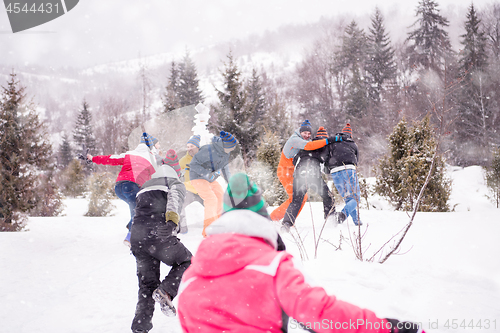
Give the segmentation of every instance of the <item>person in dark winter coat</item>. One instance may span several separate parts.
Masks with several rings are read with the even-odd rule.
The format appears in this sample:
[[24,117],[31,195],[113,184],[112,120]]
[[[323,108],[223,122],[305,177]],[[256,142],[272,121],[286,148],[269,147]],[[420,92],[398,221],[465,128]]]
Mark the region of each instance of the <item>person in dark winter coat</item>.
[[312,332],[379,333],[423,333],[417,324],[377,317],[375,313],[340,300],[326,292],[323,288],[311,285],[295,259],[285,251],[278,251],[278,233],[263,211],[261,200],[250,181],[245,185],[244,177],[239,176],[240,180],[237,185],[231,177],[224,203],[225,212],[206,229],[208,237],[201,242],[190,266],[183,276],[178,297],[179,318],[183,332],[218,333],[222,332],[269,333],[288,332],[288,317],[295,318]]
[[[324,217],[326,219],[330,216],[335,216],[335,210],[334,201],[329,189],[322,177],[321,165],[328,161],[328,145],[319,149],[313,150],[300,150],[293,160],[295,168],[293,179],[293,194],[292,201],[288,207],[282,223],[285,231],[295,224],[295,221],[298,215],[306,193],[310,190],[320,195],[323,201]],[[316,137],[312,140],[328,139],[328,134],[324,128],[320,127],[317,132]]]
[[205,230],[210,224],[220,216],[222,208],[223,190],[221,186],[216,180],[222,174],[226,182],[229,182],[230,174],[228,166],[230,152],[235,149],[237,142],[236,138],[232,134],[222,131],[219,137],[212,138],[212,143],[201,147],[199,151],[193,158],[190,164],[190,175],[191,183],[200,196],[204,201],[204,227],[202,233],[205,238],[206,235]]
[[362,224],[359,220],[358,205],[360,198],[360,191],[356,168],[358,163],[358,149],[352,137],[352,129],[348,122],[341,132],[336,134],[331,145],[329,145],[329,154],[328,165],[332,179],[337,190],[343,198],[345,202],[344,208],[337,215],[337,223],[343,223],[350,215],[355,225]]
[[[293,198],[293,180],[294,168],[293,159],[300,150],[315,150],[323,147],[328,144],[328,139],[325,139],[313,141],[310,140],[312,132],[312,125],[307,118],[287,141],[282,150],[277,170],[277,175],[288,196],[288,199],[270,213],[272,221],[278,221],[283,219],[287,209]],[[302,207],[307,199],[307,195],[306,194],[302,203]]]
[[[149,181],[144,183],[137,195],[137,205],[131,231],[131,250],[136,259],[139,285],[138,300],[134,317],[131,328],[134,333],[146,333],[151,330],[155,301],[160,303],[162,312],[168,316],[175,316],[176,311],[172,301],[177,294],[182,275],[190,265],[192,256],[191,252],[184,246],[176,236],[176,231],[180,213],[185,194],[185,186],[178,178],[176,172],[169,165],[162,165]],[[164,280],[160,282],[160,262],[172,267]]]
[[136,195],[142,185],[156,172],[157,164],[156,158],[151,151],[155,146],[159,149],[159,144],[158,139],[144,132],[141,136],[140,144],[134,150],[118,155],[93,156],[88,153],[87,159],[97,164],[108,165],[121,165],[122,167],[116,180],[115,189],[116,196],[128,204],[131,217],[127,225],[128,233],[124,241],[126,245],[130,246],[130,230],[134,216],[136,201]]

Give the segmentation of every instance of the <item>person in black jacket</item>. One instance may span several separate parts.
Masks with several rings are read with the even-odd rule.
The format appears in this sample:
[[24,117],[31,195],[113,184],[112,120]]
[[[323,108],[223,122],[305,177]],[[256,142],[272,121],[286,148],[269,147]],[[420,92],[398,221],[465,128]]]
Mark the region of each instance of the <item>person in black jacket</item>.
[[[168,316],[175,316],[176,312],[171,300],[176,296],[183,273],[190,266],[192,254],[180,241],[176,236],[176,231],[185,195],[185,185],[178,179],[176,171],[171,167],[165,164],[158,168],[157,172],[153,174],[151,179],[144,183],[137,195],[135,213],[131,230],[131,250],[136,259],[139,285],[138,300],[134,319],[131,328],[134,333],[145,333],[151,331],[155,301],[160,303],[161,311]],[[164,280],[160,282],[160,262],[172,267]]]
[[352,138],[352,129],[348,122],[341,132],[336,134],[335,137],[329,138],[332,143],[328,146],[329,152],[328,166],[334,183],[337,190],[343,198],[345,202],[344,208],[337,215],[337,223],[343,223],[350,215],[355,225],[361,224],[358,213],[358,204],[360,200],[360,189],[356,170],[358,162],[358,150],[357,146]]
[[[329,153],[328,146],[324,147],[316,150],[300,150],[294,158],[293,161],[295,168],[293,182],[293,195],[291,204],[287,208],[283,221],[283,231],[288,231],[291,226],[293,226],[298,215],[304,198],[308,190],[312,190],[323,198],[324,217],[326,220],[330,216],[335,216],[335,209],[333,196],[330,195],[330,191],[327,185],[322,178],[321,165],[328,161]],[[318,140],[328,138],[328,135],[324,127],[319,127],[316,136],[313,140]]]

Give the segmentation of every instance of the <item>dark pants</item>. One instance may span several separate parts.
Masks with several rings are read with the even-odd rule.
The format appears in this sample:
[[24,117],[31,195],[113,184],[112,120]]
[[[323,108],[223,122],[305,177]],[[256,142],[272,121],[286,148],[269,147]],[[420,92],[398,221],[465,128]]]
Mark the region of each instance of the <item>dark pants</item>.
[[120,181],[115,184],[115,192],[118,198],[126,202],[129,206],[131,218],[126,227],[130,230],[135,213],[136,201],[136,196],[140,189],[139,185],[133,182],[129,181]]
[[[177,294],[183,273],[190,266],[192,254],[180,241],[177,237],[172,236],[165,239],[161,239],[156,236],[156,227],[136,223],[132,225],[131,234],[131,249],[133,254],[136,258],[137,268],[137,274],[139,283],[138,300],[134,319],[132,325],[132,331],[137,330],[149,331],[152,327],[152,320],[155,304],[152,295],[153,291],[159,287],[173,299]],[[160,262],[172,267],[169,273],[160,283]]]
[[335,212],[334,202],[327,185],[322,178],[319,168],[312,168],[310,169],[302,169],[303,172],[295,172],[293,184],[293,194],[292,201],[288,207],[283,221],[285,223],[294,225],[302,204],[304,197],[309,189],[321,196],[323,201],[324,215],[325,220],[331,213]]

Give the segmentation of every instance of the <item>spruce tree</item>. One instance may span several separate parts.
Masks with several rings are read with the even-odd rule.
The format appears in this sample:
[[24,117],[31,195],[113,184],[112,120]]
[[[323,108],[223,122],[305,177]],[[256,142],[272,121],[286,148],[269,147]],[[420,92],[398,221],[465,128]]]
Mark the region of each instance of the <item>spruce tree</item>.
[[191,105],[196,105],[205,101],[199,88],[199,81],[196,68],[188,53],[187,53],[179,64],[172,61],[171,66],[170,75],[164,96],[163,95],[164,112],[171,111],[183,107]]
[[196,68],[188,53],[187,52],[179,66],[179,98],[181,107],[192,105],[196,105],[199,103],[205,101],[199,88],[199,81]]
[[247,130],[248,136],[248,145],[252,148],[247,151],[247,159],[252,160],[255,158],[256,150],[259,143],[259,139],[265,132],[266,106],[266,102],[265,93],[263,89],[261,76],[258,73],[256,69],[253,69],[252,76],[249,80],[246,87],[246,92],[247,98],[245,107],[249,116],[248,126]]
[[443,29],[449,26],[448,20],[439,13],[438,4],[433,0],[420,0],[416,11],[417,21],[411,26],[416,28],[409,32],[407,39],[410,65],[427,70],[433,70],[441,76],[444,74],[446,60],[452,52],[450,40],[447,31]]
[[456,145],[454,149],[455,155],[455,162],[459,165],[484,164],[489,151],[487,143],[493,138],[488,134],[491,130],[490,122],[496,109],[495,104],[490,102],[494,99],[495,93],[492,89],[492,81],[488,72],[487,39],[482,29],[481,22],[472,4],[467,14],[467,20],[465,24],[465,33],[461,35],[463,48],[460,54],[459,63],[459,74],[462,81],[462,88],[456,92],[457,108],[456,132],[454,138]]
[[179,86],[179,70],[177,65],[173,60],[171,64],[170,75],[166,88],[166,92],[165,92],[163,100],[164,108],[164,112],[168,112],[176,109],[181,107],[179,92],[180,87]]
[[248,166],[250,162],[251,151],[256,148],[255,143],[256,133],[251,123],[252,117],[249,110],[246,106],[247,95],[241,78],[241,74],[234,59],[231,52],[227,55],[228,61],[225,65],[225,70],[222,74],[223,78],[223,90],[216,89],[219,101],[220,102],[212,107],[214,123],[210,126],[217,131],[223,130],[234,135],[240,144],[244,162]]
[[96,141],[93,130],[92,120],[92,116],[89,107],[88,103],[84,100],[82,104],[82,108],[78,115],[73,134],[73,139],[78,149],[82,149],[84,145],[88,149],[91,154],[95,153],[96,145]]
[[466,16],[467,20],[465,23],[465,33],[460,36],[462,40],[460,43],[464,46],[460,53],[460,71],[466,75],[472,75],[471,73],[478,70],[484,71],[486,68],[488,59],[487,52],[487,38],[485,33],[483,30],[481,21],[477,14],[477,13],[473,4],[472,3]]
[[357,118],[361,118],[367,114],[368,102],[368,88],[365,79],[365,67],[367,51],[367,38],[363,30],[359,28],[356,22],[352,21],[350,25],[346,28],[343,40],[342,53],[343,63],[349,70],[349,77],[346,84],[346,96],[345,111],[347,116]]
[[74,157],[68,137],[65,133],[62,137],[62,142],[59,148],[58,157],[58,165],[60,169],[65,169],[69,164]]
[[[413,126],[409,128],[405,119],[401,120],[394,129],[393,133],[389,136],[390,152],[379,160],[375,190],[379,194],[389,199],[395,206],[396,210],[413,210],[416,200],[429,172],[435,150],[437,145],[433,133],[433,129],[427,116],[421,121],[414,122]],[[447,203],[451,192],[451,181],[446,177],[444,160],[437,154],[434,168],[431,173],[431,177],[419,206],[419,211],[429,211],[442,212],[450,210]]]
[[37,187],[36,180],[44,171],[50,168],[51,145],[47,140],[46,130],[43,123],[39,119],[33,104],[26,101],[24,89],[16,78],[16,74],[12,73],[6,87],[2,87],[2,92],[0,96],[0,230],[19,230],[25,222],[25,213],[36,206]]
[[366,67],[367,75],[367,79],[369,86],[369,94],[370,100],[376,107],[380,106],[381,99],[385,89],[384,85],[388,82],[395,80],[396,75],[395,52],[391,46],[391,44],[388,33],[385,30],[383,17],[378,8],[376,8],[371,20],[371,26],[369,29],[367,55]]

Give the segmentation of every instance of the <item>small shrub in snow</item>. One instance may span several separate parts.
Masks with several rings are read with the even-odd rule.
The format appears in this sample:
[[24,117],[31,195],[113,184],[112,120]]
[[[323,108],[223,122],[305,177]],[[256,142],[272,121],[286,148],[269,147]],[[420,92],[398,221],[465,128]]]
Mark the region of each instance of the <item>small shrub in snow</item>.
[[86,186],[85,181],[86,177],[85,172],[79,160],[75,159],[70,162],[70,163],[66,169],[62,173],[60,177],[61,184],[61,188],[64,195],[72,197],[82,196],[86,190]]
[[489,189],[492,194],[491,198],[496,205],[497,209],[500,205],[500,147],[494,151],[492,161],[490,167],[486,169],[486,183]]
[[115,208],[111,201],[114,197],[114,181],[110,174],[106,173],[94,173],[89,179],[88,187],[90,192],[90,196],[89,207],[87,212],[84,216],[108,216],[111,211]]
[[[433,134],[433,130],[428,117],[420,121],[416,121],[410,128],[404,118],[399,122],[394,129],[393,133],[389,136],[390,152],[380,159],[376,173],[376,178],[375,192],[380,195],[389,199],[395,206],[396,210],[414,210],[417,198],[429,172],[437,144]],[[437,155],[429,183],[425,189],[424,194],[419,206],[419,211],[427,211],[440,212],[449,211],[448,201],[451,191],[451,182],[446,176],[445,163],[441,156]]]

